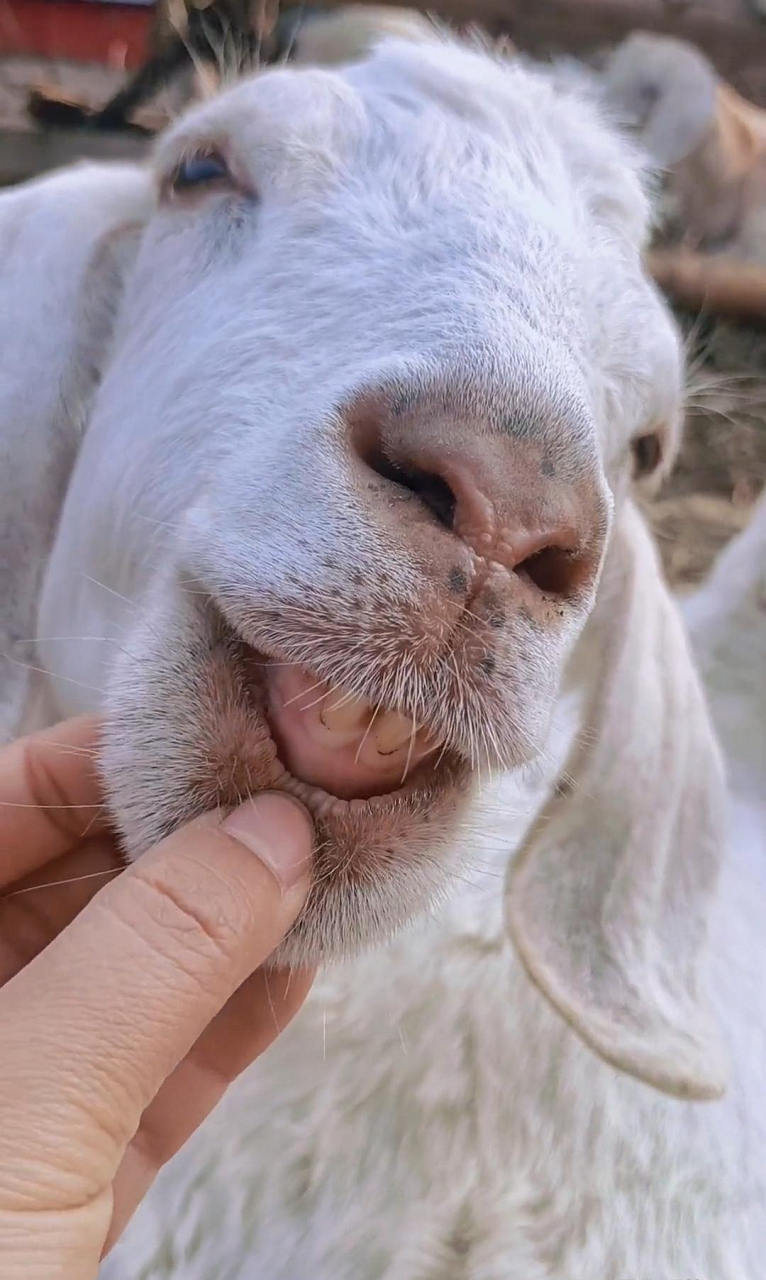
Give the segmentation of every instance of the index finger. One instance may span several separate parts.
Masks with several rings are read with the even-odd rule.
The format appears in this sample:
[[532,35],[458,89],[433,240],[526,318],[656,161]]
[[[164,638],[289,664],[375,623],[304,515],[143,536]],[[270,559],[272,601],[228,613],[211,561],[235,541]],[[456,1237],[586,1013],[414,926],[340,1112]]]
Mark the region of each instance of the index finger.
[[62,722],[50,729],[28,736],[0,749],[0,889],[76,847],[86,835],[95,834],[109,825],[95,759],[98,742],[98,719],[92,716],[82,716]]

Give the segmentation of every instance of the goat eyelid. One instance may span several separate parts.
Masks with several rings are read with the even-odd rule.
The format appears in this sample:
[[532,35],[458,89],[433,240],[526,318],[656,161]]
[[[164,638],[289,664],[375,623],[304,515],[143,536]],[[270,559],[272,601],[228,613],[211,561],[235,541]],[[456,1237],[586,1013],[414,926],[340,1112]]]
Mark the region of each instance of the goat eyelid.
[[235,191],[252,198],[255,194],[250,185],[242,181],[224,150],[213,144],[201,144],[197,147],[187,149],[168,170],[160,182],[160,192],[163,197],[174,199],[202,196],[209,192]]
[[632,441],[632,449],[637,477],[650,476],[658,469],[662,461],[662,443],[659,435],[655,430],[643,434]]

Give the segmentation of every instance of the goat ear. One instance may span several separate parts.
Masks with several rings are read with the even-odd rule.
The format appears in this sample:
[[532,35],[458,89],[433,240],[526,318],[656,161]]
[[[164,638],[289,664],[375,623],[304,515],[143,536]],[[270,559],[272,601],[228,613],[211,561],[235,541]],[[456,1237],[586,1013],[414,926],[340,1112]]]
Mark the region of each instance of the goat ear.
[[32,672],[37,594],[68,482],[85,425],[89,402],[105,359],[122,284],[137,234],[135,230],[117,231],[126,221],[134,227],[144,220],[152,200],[149,176],[136,166],[90,165],[67,170],[10,190],[0,195],[0,455],[0,601],[0,740],[19,731],[29,716],[34,692]]
[[675,1096],[701,1099],[718,1097],[726,1085],[724,1053],[699,1001],[698,976],[708,904],[715,886],[722,847],[723,782],[720,758],[681,620],[664,584],[649,533],[635,508],[628,501],[617,519],[590,628],[594,674],[589,713],[559,786],[536,821],[511,871],[507,902],[509,928],[531,977],[587,1044],[609,1063]]

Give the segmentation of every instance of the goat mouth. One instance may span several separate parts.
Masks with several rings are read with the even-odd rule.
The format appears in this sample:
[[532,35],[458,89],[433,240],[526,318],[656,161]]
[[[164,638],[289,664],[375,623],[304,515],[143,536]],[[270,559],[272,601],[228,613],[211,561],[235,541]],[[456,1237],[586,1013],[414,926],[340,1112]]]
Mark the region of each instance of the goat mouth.
[[274,765],[281,771],[274,784],[300,798],[315,814],[370,809],[417,790],[424,782],[434,783],[441,762],[452,755],[445,740],[407,714],[359,696],[349,689],[319,678],[297,664],[272,658],[243,644],[248,696],[270,735],[274,750]]
[[423,760],[434,755],[444,744],[410,717],[355,695],[352,691],[320,681],[293,664],[270,665],[264,670],[267,694],[266,717],[282,763],[294,777],[339,799],[366,799],[400,789]]
[[[290,966],[340,958],[388,937],[442,894],[462,863],[461,823],[474,797],[478,776],[452,729],[453,719],[438,689],[418,688],[428,728],[397,712],[395,689],[386,697],[386,667],[375,667],[373,651],[356,672],[340,645],[324,644],[313,676],[300,664],[306,658],[277,642],[278,618],[230,620],[208,595],[204,605],[196,595],[184,604],[194,625],[165,637],[153,627],[147,638],[147,678],[137,678],[133,663],[119,664],[103,759],[112,802],[130,858],[185,820],[214,808],[229,809],[264,790],[284,791],[302,801],[312,815],[315,833],[311,891],[304,912],[279,950],[279,963]],[[152,746],[164,732],[173,748],[158,768]],[[319,680],[334,677],[332,667],[342,667],[354,692]],[[365,692],[375,703],[353,696]]]

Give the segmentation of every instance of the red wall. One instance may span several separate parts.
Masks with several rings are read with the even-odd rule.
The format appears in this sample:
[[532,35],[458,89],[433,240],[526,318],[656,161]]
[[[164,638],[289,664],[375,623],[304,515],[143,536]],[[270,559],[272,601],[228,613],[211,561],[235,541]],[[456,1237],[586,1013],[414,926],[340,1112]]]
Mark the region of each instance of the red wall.
[[125,4],[97,3],[93,0],[0,0],[0,53],[25,53],[48,58],[59,57],[91,62],[115,62],[119,65],[134,66],[141,61],[145,50],[147,32],[152,14],[152,7]]

